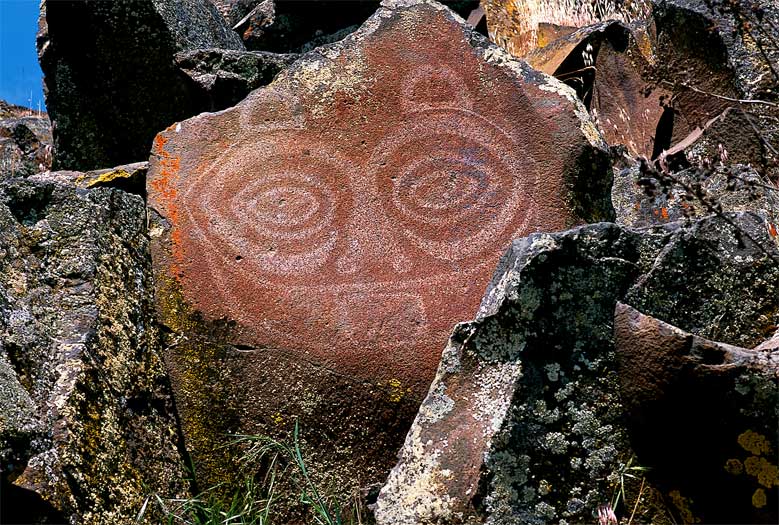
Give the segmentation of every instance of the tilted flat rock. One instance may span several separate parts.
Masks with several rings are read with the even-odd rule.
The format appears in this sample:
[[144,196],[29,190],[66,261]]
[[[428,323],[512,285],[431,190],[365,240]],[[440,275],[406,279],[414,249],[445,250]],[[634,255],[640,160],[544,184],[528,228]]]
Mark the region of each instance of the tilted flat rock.
[[0,406],[0,492],[3,523],[37,523],[48,516],[48,523],[123,525],[132,522],[151,491],[166,497],[185,496],[188,489],[171,395],[163,364],[154,313],[144,202],[141,197],[110,188],[81,189],[71,182],[72,174],[47,173],[0,183]]
[[643,464],[652,465],[652,477],[665,485],[668,492],[676,491],[689,501],[684,521],[688,523],[776,523],[779,518],[779,466],[776,461],[779,442],[779,354],[776,348],[751,350],[709,340],[691,334],[619,302],[615,316],[615,345],[619,366],[621,393],[635,449]]
[[539,49],[531,51],[524,57],[531,65],[562,80],[575,89],[598,122],[608,144],[623,144],[631,155],[654,159],[659,127],[662,117],[669,118],[666,107],[670,102],[670,91],[662,86],[651,82],[652,48],[643,25],[635,24],[631,28],[618,21],[609,21],[580,28]]
[[189,88],[187,78],[176,68],[173,59],[176,52],[204,48],[243,49],[243,44],[208,0],[138,0],[130,2],[88,2],[67,0],[42,3],[38,44],[39,58],[44,75],[46,103],[54,128],[54,169],[88,170],[146,160],[155,133],[174,122],[210,108],[199,105],[198,95]]
[[[778,322],[779,253],[759,216],[745,213],[702,219],[685,228],[679,223],[656,229],[630,230],[611,224],[595,224],[556,234],[537,234],[515,241],[500,263],[475,320],[457,326],[443,354],[437,375],[401,450],[400,459],[379,496],[376,512],[378,524],[521,523],[580,523],[597,519],[597,507],[622,499],[615,509],[620,518],[644,522],[659,523],[686,522],[688,496],[680,476],[655,479],[634,467],[654,467],[653,457],[635,445],[631,436],[613,333],[615,304],[620,300],[680,321],[690,330],[707,336],[716,330],[727,341],[765,338]],[[776,386],[747,373],[766,388],[747,390],[740,408],[760,407],[744,417],[753,428],[762,433],[772,422]],[[700,512],[711,522],[728,522],[728,515],[704,506]],[[742,511],[750,501],[738,501]]]
[[[256,91],[235,108],[216,114],[205,114],[173,126],[156,138],[148,180],[149,205],[159,215],[152,227],[154,261],[162,319],[177,333],[200,332],[210,351],[179,342],[169,352],[185,429],[195,454],[207,454],[209,442],[228,429],[277,431],[272,416],[281,414],[287,428],[298,414],[304,427],[322,428],[356,444],[345,453],[356,468],[365,463],[366,479],[380,480],[434,371],[452,324],[474,313],[500,253],[511,239],[537,230],[559,230],[583,221],[611,217],[607,163],[599,136],[568,88],[520,63],[488,43],[448,9],[434,2],[388,2],[359,30],[340,43],[306,54],[267,87]],[[381,438],[358,440],[326,423],[332,410],[344,411],[338,420]],[[210,422],[214,391],[235,408],[235,421],[225,409],[223,426]],[[213,391],[194,380],[193,366],[205,377],[222,378]],[[299,381],[286,381],[299,366],[314,369]]]

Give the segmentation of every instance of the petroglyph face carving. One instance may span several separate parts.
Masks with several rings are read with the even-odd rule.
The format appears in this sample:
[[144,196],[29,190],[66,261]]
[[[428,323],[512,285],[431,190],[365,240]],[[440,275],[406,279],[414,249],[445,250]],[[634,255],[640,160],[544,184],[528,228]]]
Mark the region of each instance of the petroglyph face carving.
[[[439,20],[422,32],[385,30],[352,56],[341,57],[343,64],[359,63],[364,75],[344,89],[338,84],[301,84],[294,76],[254,93],[232,113],[214,116],[223,128],[219,147],[207,142],[196,156],[174,145],[172,157],[182,151],[181,174],[169,178],[175,193],[172,204],[160,203],[173,225],[171,254],[186,297],[210,318],[235,319],[254,346],[288,349],[337,366],[342,372],[375,377],[411,377],[423,389],[454,323],[472,317],[501,253],[512,240],[543,226],[559,230],[570,217],[555,193],[561,182],[540,173],[562,173],[565,154],[557,153],[541,168],[535,159],[554,143],[554,130],[507,74],[485,64],[460,36],[419,38],[418,34],[443,34],[455,27]],[[185,129],[186,141],[200,140],[207,128]],[[338,65],[323,78],[339,78]]]
[[[185,197],[193,205],[186,210],[202,253],[219,259],[217,267],[234,267],[242,276],[240,287],[253,280],[261,286],[289,286],[315,289],[319,293],[334,290],[364,293],[368,289],[413,289],[422,280],[446,279],[448,273],[461,271],[461,262],[500,250],[495,237],[522,233],[529,208],[517,205],[533,185],[534,164],[531,158],[517,159],[518,144],[511,135],[474,110],[466,84],[449,68],[424,67],[400,80],[403,117],[376,145],[364,161],[351,160],[307,131],[296,112],[297,100],[284,101],[271,92],[267,102],[276,114],[288,116],[285,129],[275,120],[263,128],[262,115],[244,113],[242,121],[259,133],[230,147],[207,169],[194,176]],[[234,286],[225,280],[224,289]]]

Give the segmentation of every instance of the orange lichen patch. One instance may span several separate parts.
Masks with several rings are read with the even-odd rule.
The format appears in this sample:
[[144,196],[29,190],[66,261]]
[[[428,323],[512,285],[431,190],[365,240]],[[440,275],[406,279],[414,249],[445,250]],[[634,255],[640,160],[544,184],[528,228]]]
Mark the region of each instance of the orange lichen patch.
[[[171,180],[177,177],[180,170],[180,159],[171,155],[165,148],[170,139],[159,133],[154,140],[154,152],[159,158],[159,177],[150,181],[150,186],[159,196],[159,201],[163,204],[165,212],[172,225],[170,235],[172,257],[177,261],[182,262],[183,256],[180,248],[181,242],[181,235],[180,230],[177,226],[180,215],[176,203],[177,191]],[[174,264],[171,268],[172,274],[177,274],[178,270]],[[175,129],[175,125],[164,130],[168,132]]]
[[757,478],[758,482],[766,488],[770,488],[775,485],[779,485],[779,467],[770,463],[769,461],[762,457],[751,456],[744,461],[745,471],[746,469],[747,474]]
[[757,508],[763,508],[767,503],[767,497],[765,492],[762,488],[758,488],[754,493],[752,497],[752,505]]
[[724,467],[727,472],[733,475],[739,475],[743,473],[744,467],[741,461],[737,459],[733,458],[732,459],[728,459]]
[[666,207],[662,207],[660,211],[661,211],[661,215],[664,220],[668,220],[669,219],[669,215],[668,210]]
[[751,430],[748,430],[738,436],[737,440],[740,446],[747,451],[757,456],[770,453],[771,449],[771,445],[765,436]]

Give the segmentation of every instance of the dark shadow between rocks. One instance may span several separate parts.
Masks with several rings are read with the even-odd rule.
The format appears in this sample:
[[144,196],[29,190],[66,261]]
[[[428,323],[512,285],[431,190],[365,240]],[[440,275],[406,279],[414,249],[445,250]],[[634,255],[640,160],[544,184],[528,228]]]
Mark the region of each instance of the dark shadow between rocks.
[[65,517],[37,493],[14,485],[3,480],[0,484],[0,524],[7,525],[43,525],[66,524]]

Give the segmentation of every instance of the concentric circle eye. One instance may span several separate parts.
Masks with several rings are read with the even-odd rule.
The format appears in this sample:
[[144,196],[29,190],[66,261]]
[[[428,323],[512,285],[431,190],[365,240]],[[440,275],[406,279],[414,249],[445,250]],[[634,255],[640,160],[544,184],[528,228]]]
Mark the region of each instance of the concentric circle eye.
[[276,279],[288,277],[296,279],[321,269],[331,255],[339,236],[335,219],[338,209],[351,207],[351,196],[347,190],[351,168],[324,148],[316,146],[305,147],[305,140],[274,142],[269,135],[262,144],[239,144],[220,158],[219,163],[192,184],[186,197],[191,204],[187,211],[199,234],[196,238],[203,255],[238,268],[249,281],[270,274]]
[[527,205],[523,205],[528,185],[532,185],[535,172],[532,159],[523,159],[511,137],[482,117],[470,112],[445,108],[416,112],[412,122],[397,130],[377,148],[377,154],[371,163],[376,191],[385,211],[400,227],[401,233],[409,244],[433,257],[452,261],[494,249],[493,241],[509,227],[520,231],[527,212]]
[[[401,174],[393,180],[393,205],[407,219],[431,223],[449,223],[478,205],[489,183],[491,169],[476,162],[444,156],[435,156],[409,162]],[[447,137],[446,140],[456,142],[458,137]]]
[[322,230],[332,225],[336,202],[338,197],[327,182],[319,178],[317,174],[311,173],[287,171],[257,180],[249,185],[231,199],[231,204],[243,215],[244,219],[258,234],[279,240],[305,239],[315,235]]

